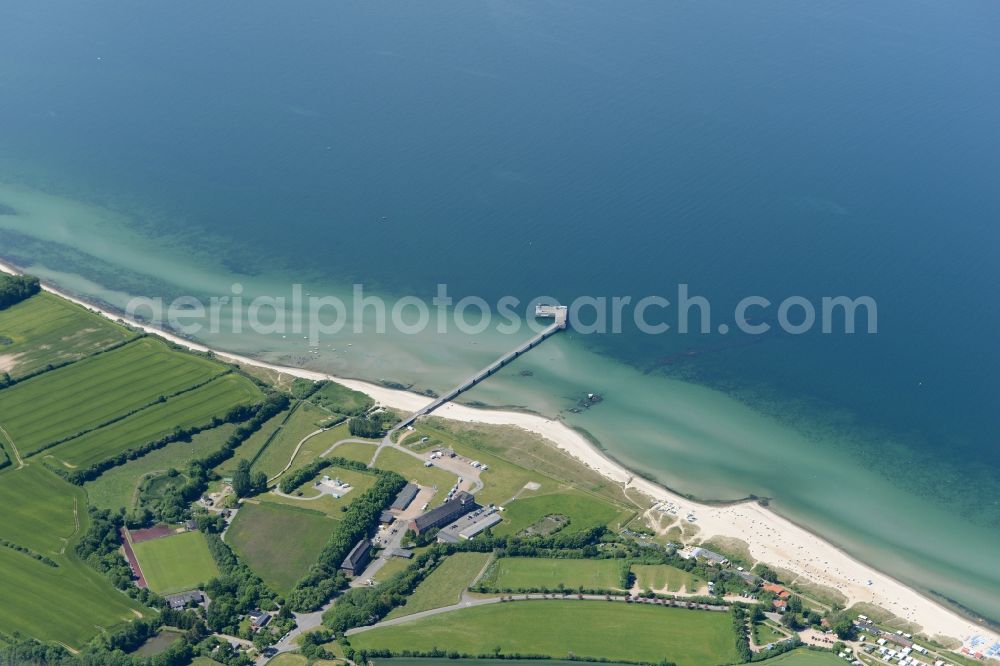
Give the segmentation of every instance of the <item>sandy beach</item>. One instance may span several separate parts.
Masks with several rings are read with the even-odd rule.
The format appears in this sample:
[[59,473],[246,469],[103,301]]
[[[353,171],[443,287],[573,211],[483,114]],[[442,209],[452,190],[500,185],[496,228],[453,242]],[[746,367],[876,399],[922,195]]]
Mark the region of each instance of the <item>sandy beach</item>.
[[[976,633],[1000,641],[1000,636],[852,557],[835,546],[756,502],[725,506],[713,506],[692,501],[648,480],[638,477],[595,447],[582,435],[560,421],[526,413],[480,409],[449,403],[435,412],[435,416],[461,421],[514,426],[536,433],[608,478],[641,492],[656,501],[672,503],[680,517],[693,515],[702,541],[717,535],[745,541],[753,558],[791,572],[814,583],[839,590],[848,600],[847,606],[859,602],[871,602],[921,627],[924,634],[962,640]],[[361,381],[341,378],[313,371],[277,365],[213,349],[158,329],[131,321],[130,325],[161,336],[194,351],[215,353],[218,357],[236,363],[266,368],[293,376],[315,380],[329,379],[367,394],[383,405],[411,413],[432,401],[428,397]],[[124,318],[46,285],[46,290],[117,321]],[[11,274],[21,271],[0,262],[0,270]]]

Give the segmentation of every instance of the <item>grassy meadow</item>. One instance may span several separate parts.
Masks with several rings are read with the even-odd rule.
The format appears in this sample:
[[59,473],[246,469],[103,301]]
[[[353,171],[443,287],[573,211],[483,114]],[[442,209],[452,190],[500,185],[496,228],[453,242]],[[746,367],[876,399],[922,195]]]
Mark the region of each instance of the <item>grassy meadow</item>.
[[634,564],[631,569],[635,577],[636,585],[642,590],[651,589],[656,592],[665,592],[670,593],[679,592],[696,593],[707,583],[695,575],[672,566],[664,564],[650,565]]
[[561,583],[567,590],[574,590],[582,587],[586,589],[621,589],[622,571],[626,565],[622,560],[608,559],[601,560],[579,559],[564,559],[505,557],[498,559],[493,563],[481,582],[489,587],[502,590],[556,589]]
[[174,442],[127,463],[104,472],[100,477],[84,484],[90,503],[101,508],[113,509],[118,507],[133,508],[139,483],[146,477],[164,473],[172,468],[183,471],[188,461],[208,454],[219,449],[237,427],[232,424],[224,424],[216,428],[202,432],[192,437],[190,442]]
[[317,560],[320,552],[338,523],[322,512],[262,501],[243,503],[226,534],[226,541],[235,551],[268,585],[281,594],[287,594],[297,582]]
[[162,396],[167,397],[202,383],[226,371],[225,367],[209,360],[172,350],[161,341],[151,338],[142,338],[117,349],[90,357],[66,367],[44,373],[0,392],[0,411],[3,426],[22,455],[26,457],[52,443],[96,428],[136,410],[150,406]]
[[0,372],[9,372],[15,379],[49,366],[74,361],[123,341],[135,335],[131,331],[64,299],[42,292],[27,300],[0,311]]
[[185,532],[179,534],[153,539],[133,544],[133,549],[149,588],[158,594],[165,595],[191,590],[220,574],[208,548],[204,535],[200,532]]
[[3,601],[0,605],[0,631],[9,635],[16,631],[43,640],[61,641],[77,649],[100,631],[137,617],[144,609],[114,588],[110,582],[75,556],[74,547],[89,525],[84,490],[63,480],[37,463],[30,463],[22,469],[8,469],[0,474],[0,506],[4,507],[3,518],[0,522],[0,537],[52,559],[59,566],[52,568],[26,555],[7,548],[0,548],[0,579],[3,591]]
[[491,554],[485,553],[461,552],[447,557],[424,581],[419,584],[414,592],[407,600],[406,604],[395,608],[388,614],[387,619],[408,615],[422,611],[452,605],[459,602],[463,591],[467,589],[489,560]]
[[515,535],[538,524],[545,516],[565,516],[570,521],[558,530],[562,533],[575,533],[603,525],[609,525],[613,528],[627,521],[635,512],[616,505],[604,499],[575,490],[567,490],[563,492],[521,497],[505,506],[504,522],[493,529],[499,535]]
[[53,457],[69,468],[86,467],[169,434],[177,427],[184,428],[207,425],[215,417],[222,417],[234,407],[253,404],[262,398],[261,390],[246,378],[236,374],[225,374],[198,388],[157,404],[112,424],[70,440],[46,451],[44,455]]
[[350,643],[356,649],[378,649],[426,651],[438,648],[473,654],[488,654],[499,648],[501,652],[542,654],[564,659],[569,655],[658,663],[667,660],[682,666],[701,666],[736,662],[735,640],[730,614],[646,605],[627,605],[620,602],[564,600],[496,603],[468,608],[403,624],[366,631],[350,636]]

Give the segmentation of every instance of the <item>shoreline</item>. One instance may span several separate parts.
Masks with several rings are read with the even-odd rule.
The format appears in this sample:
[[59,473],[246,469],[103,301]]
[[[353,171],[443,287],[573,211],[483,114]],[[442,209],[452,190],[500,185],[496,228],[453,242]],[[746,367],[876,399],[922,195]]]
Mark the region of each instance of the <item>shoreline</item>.
[[[746,543],[753,558],[822,586],[836,589],[847,598],[846,608],[858,602],[872,603],[907,621],[920,626],[923,633],[931,637],[942,636],[961,641],[975,633],[1000,640],[994,631],[864,563],[800,525],[751,499],[720,504],[693,500],[632,472],[591,441],[587,436],[559,420],[528,412],[468,406],[449,402],[435,411],[433,415],[457,421],[520,427],[542,437],[608,479],[640,492],[657,502],[668,502],[674,505],[678,518],[693,514],[701,541],[717,536],[739,539]],[[366,394],[385,406],[413,413],[433,401],[431,397],[356,379],[346,379],[320,372],[280,365],[241,355],[218,350],[146,324],[132,320],[43,283],[43,289],[114,321],[124,321],[134,328],[156,335],[192,351],[209,352],[228,362],[257,367],[304,379],[333,381]],[[0,272],[19,274],[21,270],[0,260]]]

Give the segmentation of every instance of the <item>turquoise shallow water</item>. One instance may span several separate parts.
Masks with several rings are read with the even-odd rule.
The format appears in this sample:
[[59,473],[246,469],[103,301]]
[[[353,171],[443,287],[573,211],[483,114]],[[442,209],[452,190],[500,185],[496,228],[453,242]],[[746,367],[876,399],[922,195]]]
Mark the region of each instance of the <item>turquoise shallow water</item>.
[[[250,294],[283,294],[297,281],[314,293],[344,293],[358,280],[374,293],[431,295],[441,281],[456,295],[518,298],[672,294],[682,281],[724,315],[744,295],[872,295],[879,303],[878,336],[768,335],[563,335],[467,396],[489,404],[526,406],[586,429],[623,463],[704,499],[773,496],[777,508],[894,575],[1000,619],[1000,577],[992,568],[1000,547],[995,353],[990,332],[1000,324],[990,289],[999,279],[996,243],[997,95],[989,83],[998,10],[985,2],[960,15],[928,3],[889,3],[863,8],[820,2],[768,6],[722,3],[615,6],[599,3],[422,3],[419,10],[372,3],[305,3],[293,14],[259,3],[120,8],[108,1],[91,11],[14,2],[1,11],[0,69],[0,253],[73,290],[121,305],[129,295],[225,295],[237,278]],[[441,391],[511,345],[508,337],[489,331],[480,335],[341,335],[324,341],[317,355],[297,336],[216,335],[205,339],[218,346],[340,373]],[[569,411],[588,390],[603,393],[606,401],[581,415]]]

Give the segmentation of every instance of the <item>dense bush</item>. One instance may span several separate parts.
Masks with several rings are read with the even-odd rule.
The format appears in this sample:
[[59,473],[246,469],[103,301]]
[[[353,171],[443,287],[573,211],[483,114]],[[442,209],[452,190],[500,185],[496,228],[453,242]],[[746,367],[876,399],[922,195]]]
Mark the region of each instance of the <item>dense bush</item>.
[[27,299],[36,294],[40,291],[40,283],[37,277],[29,276],[15,276],[0,274],[0,310],[4,309]]

